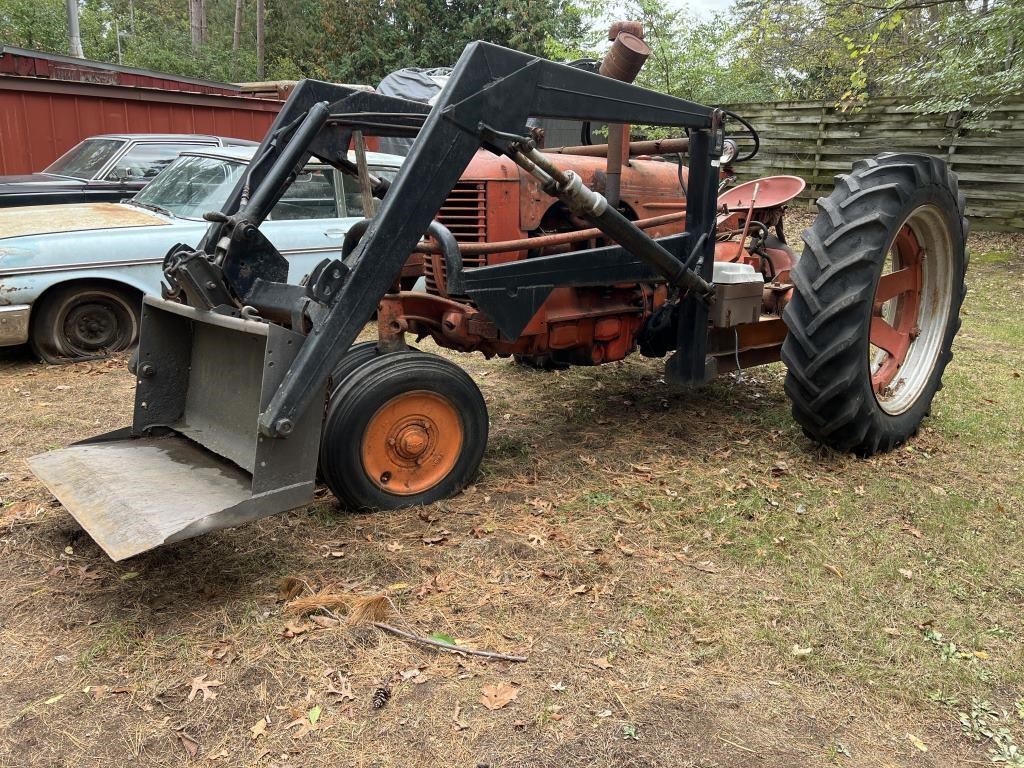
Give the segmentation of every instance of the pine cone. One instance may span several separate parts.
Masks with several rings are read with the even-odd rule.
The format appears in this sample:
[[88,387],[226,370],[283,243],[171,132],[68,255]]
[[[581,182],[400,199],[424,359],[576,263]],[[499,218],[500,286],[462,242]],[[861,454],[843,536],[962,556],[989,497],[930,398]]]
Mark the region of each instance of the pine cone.
[[389,686],[384,685],[375,689],[372,698],[372,707],[374,710],[378,710],[384,707],[388,702],[391,696],[391,690]]

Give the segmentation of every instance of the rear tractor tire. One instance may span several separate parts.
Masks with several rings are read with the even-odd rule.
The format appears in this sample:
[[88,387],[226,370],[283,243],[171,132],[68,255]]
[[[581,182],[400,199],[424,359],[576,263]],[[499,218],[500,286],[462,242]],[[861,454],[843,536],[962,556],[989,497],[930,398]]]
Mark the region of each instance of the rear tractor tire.
[[487,443],[488,419],[484,400],[474,381],[459,367],[443,358],[426,353],[410,351],[372,357],[348,372],[331,394],[321,442],[320,470],[327,485],[342,503],[354,509],[391,509],[429,503],[454,495],[468,484],[479,467]]
[[965,201],[955,176],[941,160],[924,155],[899,153],[856,162],[851,174],[839,176],[833,194],[818,200],[819,213],[812,227],[804,233],[804,254],[791,274],[796,289],[784,315],[789,331],[781,352],[788,369],[785,384],[795,417],[809,437],[836,449],[867,456],[894,448],[915,434],[929,410],[951,356],[951,345],[960,325],[960,309],[965,293],[967,223],[964,217]]

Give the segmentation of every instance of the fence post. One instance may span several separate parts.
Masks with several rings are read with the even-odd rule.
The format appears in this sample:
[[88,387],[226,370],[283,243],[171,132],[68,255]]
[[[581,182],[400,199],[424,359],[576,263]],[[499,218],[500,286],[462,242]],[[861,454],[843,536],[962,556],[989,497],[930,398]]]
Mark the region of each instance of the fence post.
[[954,160],[954,155],[957,149],[957,141],[962,135],[961,125],[962,125],[963,110],[956,110],[948,113],[945,122],[945,127],[953,129],[950,137],[946,161],[950,170],[953,170]]
[[812,172],[814,179],[812,186],[813,190],[813,199],[809,201],[808,207],[813,209],[815,202],[821,191],[821,186],[817,178],[822,155],[821,152],[825,138],[824,136],[825,124],[824,120],[827,108],[825,103],[823,102],[819,112],[819,119],[816,131],[816,147]]

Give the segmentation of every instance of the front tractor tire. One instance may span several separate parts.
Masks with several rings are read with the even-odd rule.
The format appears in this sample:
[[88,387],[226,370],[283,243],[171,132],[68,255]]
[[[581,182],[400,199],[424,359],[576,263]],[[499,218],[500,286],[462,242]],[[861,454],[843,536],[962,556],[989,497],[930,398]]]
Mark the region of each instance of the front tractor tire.
[[792,275],[796,291],[784,314],[789,331],[781,352],[788,369],[785,384],[795,417],[809,437],[835,449],[867,456],[894,448],[915,434],[929,410],[951,356],[951,345],[960,325],[960,309],[965,293],[967,223],[964,217],[965,201],[955,176],[940,159],[918,154],[899,153],[858,161],[849,175],[840,175],[832,195],[818,200],[819,213],[812,227],[804,233],[805,250]]
[[429,503],[454,495],[466,486],[479,468],[488,437],[488,418],[485,402],[475,383],[463,369],[443,358],[422,352],[410,351],[377,356],[348,371],[331,394],[321,440],[320,471],[326,484],[342,503],[353,509],[384,510]]

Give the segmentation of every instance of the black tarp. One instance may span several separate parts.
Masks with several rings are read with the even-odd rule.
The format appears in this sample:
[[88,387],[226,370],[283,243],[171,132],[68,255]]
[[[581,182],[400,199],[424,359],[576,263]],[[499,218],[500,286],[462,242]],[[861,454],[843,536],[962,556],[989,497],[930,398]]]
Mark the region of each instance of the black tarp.
[[[438,67],[436,68],[404,68],[391,73],[384,77],[377,88],[377,92],[383,95],[403,98],[425,103],[432,103],[432,99],[438,95],[448,80],[453,70],[448,67]],[[379,144],[381,152],[406,156],[414,139],[403,138],[381,137]]]

